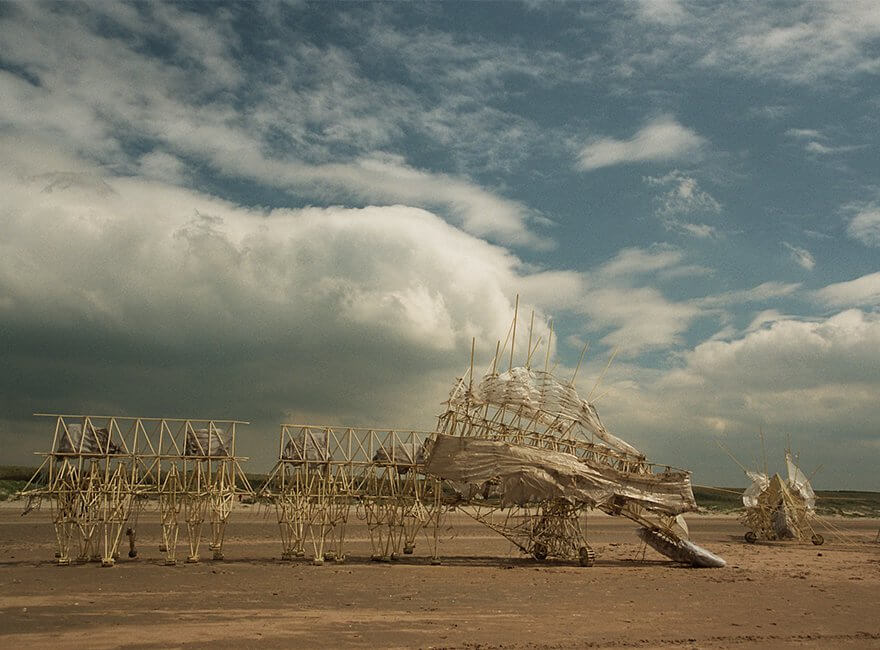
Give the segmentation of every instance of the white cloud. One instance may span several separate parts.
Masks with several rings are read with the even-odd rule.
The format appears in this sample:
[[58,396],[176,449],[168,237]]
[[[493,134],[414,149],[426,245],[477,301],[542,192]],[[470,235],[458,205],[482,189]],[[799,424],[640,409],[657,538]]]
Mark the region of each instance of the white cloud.
[[[483,355],[506,329],[512,314],[512,298],[521,283],[539,295],[555,288],[530,277],[514,255],[452,226],[426,210],[400,205],[361,208],[253,209],[158,181],[118,177],[37,142],[2,140],[7,163],[0,171],[0,231],[0,320],[14,354],[5,356],[7,370],[17,377],[42,377],[39,398],[55,405],[86,409],[98,403],[141,414],[199,412],[238,404],[271,422],[287,411],[322,413],[329,418],[360,418],[360,424],[429,426],[449,383],[466,360],[472,336]],[[4,389],[7,400],[33,399],[36,395],[6,384]],[[537,303],[523,299],[523,311]]]
[[791,128],[785,131],[785,134],[798,139],[809,139],[814,140],[824,137],[820,131],[813,129],[807,129]]
[[703,65],[725,69],[730,72],[758,76],[769,76],[796,83],[812,83],[827,77],[844,77],[877,71],[878,61],[870,46],[880,32],[880,17],[873,2],[866,0],[841,3],[834,0],[824,0],[783,7],[765,6],[756,11],[754,7],[734,9],[724,7],[700,16],[705,26],[694,38],[711,36],[709,49],[702,61]]
[[769,324],[784,320],[789,320],[792,318],[783,314],[775,309],[767,309],[769,310],[764,310],[755,315],[751,322],[746,329],[746,332],[752,332],[760,329]]
[[[47,335],[41,323],[55,323],[60,332],[87,332],[86,341],[115,341],[104,356],[149,350],[145,373],[155,364],[169,364],[187,374],[197,373],[198,364],[188,352],[179,362],[180,350],[196,350],[235,373],[251,378],[257,360],[270,358],[257,385],[276,382],[262,406],[271,411],[307,408],[301,401],[311,398],[310,413],[338,407],[338,383],[384,382],[371,407],[360,398],[348,407],[367,416],[382,403],[390,420],[401,421],[418,410],[415,404],[389,406],[402,392],[421,400],[428,381],[433,391],[454,375],[473,336],[480,350],[488,350],[509,324],[512,295],[521,292],[523,314],[536,307],[539,323],[550,308],[587,317],[587,331],[600,333],[603,345],[622,345],[621,359],[677,342],[702,309],[697,305],[670,300],[650,284],[663,274],[703,272],[683,263],[682,252],[667,246],[623,250],[612,259],[587,273],[527,267],[508,251],[467,234],[425,210],[401,205],[350,209],[338,207],[266,210],[249,208],[158,181],[117,177],[37,141],[3,141],[9,164],[0,175],[6,201],[0,212],[4,239],[0,247],[0,315],[20,340]],[[425,377],[419,385],[400,386],[412,371]],[[72,350],[68,354],[85,370],[88,355]],[[294,397],[306,376],[316,378],[302,397]],[[66,334],[54,335],[50,348],[60,350]],[[155,167],[174,166],[170,159],[156,158]],[[289,365],[298,367],[294,375],[286,376]]]
[[588,317],[585,326],[589,332],[602,332],[600,342],[607,346],[619,346],[621,358],[633,357],[646,350],[669,346],[681,342],[684,333],[703,310],[696,304],[667,299],[654,285],[659,281],[683,274],[705,273],[705,269],[683,263],[683,252],[669,246],[658,245],[647,249],[629,248],[621,250],[610,260],[584,274],[579,287],[571,286],[564,305],[558,306]]
[[606,288],[594,288],[587,290],[581,298],[576,310],[589,317],[588,330],[612,329],[599,340],[606,345],[620,346],[621,357],[634,357],[647,349],[669,347],[682,342],[684,333],[701,312],[698,306],[685,302],[676,302],[666,298],[655,288],[646,286],[638,287],[619,285]]
[[876,247],[880,247],[880,209],[874,208],[867,208],[859,211],[850,221],[847,227],[847,234],[854,239],[859,241],[868,246]]
[[701,224],[691,223],[675,219],[664,219],[663,223],[664,227],[668,230],[674,231],[700,239],[711,239],[719,236],[718,229],[707,224]]
[[821,303],[833,307],[868,306],[880,306],[880,271],[848,281],[831,284],[813,293],[814,297]]
[[812,270],[815,266],[815,260],[812,254],[806,249],[795,246],[787,242],[782,242],[783,247],[788,250],[792,260],[802,268],[806,270]]
[[790,128],[785,133],[789,136],[800,141],[806,140],[803,145],[806,152],[820,156],[840,154],[864,148],[865,145],[841,145],[835,146],[829,143],[829,138],[820,131],[812,129],[802,129]]
[[620,358],[632,358],[647,350],[660,349],[680,343],[692,322],[706,311],[695,301],[676,301],[668,298],[655,286],[685,276],[704,275],[712,271],[701,266],[685,263],[683,251],[664,245],[656,245],[649,248],[628,248],[620,250],[613,258],[602,264],[582,272],[555,270],[537,271],[518,277],[520,293],[547,313],[574,315],[585,330],[565,338],[577,348],[582,334],[593,333],[604,346],[618,346]]
[[[507,153],[524,150],[516,132],[525,137],[531,126],[501,114],[474,113],[472,99],[443,95],[440,106],[403,85],[369,78],[352,53],[299,40],[274,66],[247,74],[233,55],[238,43],[230,15],[223,12],[209,18],[171,6],[147,6],[142,14],[93,7],[94,13],[47,12],[28,4],[0,22],[0,38],[9,45],[9,61],[38,77],[37,85],[6,71],[0,72],[0,119],[20,133],[51,134],[67,149],[84,152],[98,163],[145,173],[162,180],[186,179],[178,161],[187,160],[229,176],[329,204],[345,200],[352,204],[404,203],[429,209],[479,236],[506,243],[547,248],[551,241],[533,231],[533,225],[547,222],[541,214],[472,181],[466,176],[415,168],[398,155],[386,154],[407,130],[425,134],[446,151],[453,143],[432,128],[438,119],[458,130],[457,139],[485,152],[494,141],[492,159],[513,160]],[[143,41],[158,32],[172,38],[169,47],[181,49],[167,58],[143,55]],[[121,24],[133,33],[126,39],[111,37],[92,29],[98,18]],[[131,141],[155,143],[155,153],[128,154]],[[493,125],[504,124],[509,143],[501,148]],[[233,94],[251,107],[241,112],[231,102]],[[434,119],[422,119],[431,110]]]
[[831,146],[815,141],[811,141],[805,145],[805,150],[809,153],[820,155],[832,155],[857,150],[863,148],[863,145]]
[[142,156],[139,161],[139,171],[142,176],[149,179],[159,180],[178,185],[185,183],[186,171],[186,165],[177,157],[161,151],[153,151]]
[[686,11],[679,0],[638,0],[636,4],[639,17],[646,22],[653,22],[665,25],[678,25],[685,19],[687,15]]
[[[854,469],[867,470],[873,460],[864,461],[864,445],[880,436],[876,418],[876,396],[880,390],[880,315],[851,310],[812,322],[794,320],[768,310],[759,315],[750,330],[727,341],[709,339],[683,354],[680,368],[662,371],[615,363],[603,385],[611,390],[600,411],[607,426],[659,460],[693,467],[696,481],[716,485],[720,476],[737,477],[737,469],[719,454],[713,439],[720,433],[726,435],[728,446],[760,454],[759,429],[763,429],[770,446],[779,448],[770,463],[781,462],[781,449],[789,435],[793,446],[813,467],[821,462],[826,466],[816,483],[827,485],[856,485],[869,490],[871,478],[856,480]],[[737,454],[747,464],[750,456]]]
[[793,108],[788,105],[765,105],[753,107],[749,110],[749,115],[771,120],[778,120],[788,115],[792,112]]
[[581,149],[579,154],[578,167],[586,171],[614,165],[638,162],[680,160],[686,156],[697,155],[706,144],[706,139],[680,124],[671,116],[666,115],[655,119],[648,123],[631,138],[627,140],[619,140],[612,138],[602,138],[594,140]]
[[748,289],[731,291],[713,295],[697,300],[700,305],[707,308],[716,307],[725,307],[740,304],[765,301],[793,294],[801,287],[801,283],[784,283],[776,281],[769,281]]
[[679,250],[670,246],[658,245],[648,249],[636,248],[628,248],[620,250],[612,259],[600,266],[597,271],[601,276],[614,279],[629,275],[650,273],[677,265],[682,261],[683,253]]
[[880,365],[880,315],[849,309],[820,322],[806,322],[791,320],[775,321],[770,328],[750,332],[741,339],[729,342],[715,341],[699,344],[687,355],[684,373],[698,376],[704,384],[721,390],[739,387],[747,391],[783,391],[830,386],[836,383],[880,383],[876,370]]
[[664,192],[655,198],[657,216],[661,216],[664,227],[669,230],[700,239],[707,239],[717,237],[719,233],[716,227],[703,223],[695,223],[679,218],[683,216],[698,214],[703,216],[720,214],[722,210],[721,204],[707,192],[701,189],[696,179],[678,170],[659,177],[648,176],[643,179],[648,185],[663,188]]
[[[731,78],[749,78],[764,83],[770,80],[792,84],[849,83],[862,75],[871,76],[880,71],[880,62],[875,47],[880,29],[880,19],[873,0],[854,0],[847,2],[832,0],[809,0],[781,5],[774,4],[686,3],[640,2],[620,20],[614,33],[619,57],[623,63],[652,79],[656,73],[668,74],[666,67],[671,66],[677,72],[691,64]],[[770,105],[754,109],[773,120],[790,111],[790,106]]]
[[[102,313],[110,326],[148,337],[198,335],[199,328],[213,323],[214,309],[236,312],[225,335],[246,338],[251,330],[270,328],[278,335],[298,326],[312,331],[310,323],[298,321],[304,305],[316,300],[315,308],[341,319],[378,326],[420,345],[448,349],[463,332],[463,321],[450,315],[459,299],[495,305],[513,287],[518,261],[507,252],[468,235],[423,210],[403,206],[371,207],[362,209],[324,208],[267,211],[248,209],[209,196],[155,182],[103,176],[85,171],[3,175],[3,283],[16,308],[7,314],[11,319],[35,309],[93,318]],[[160,316],[184,307],[191,312],[186,323],[173,323]],[[26,173],[31,154],[19,150],[16,169]],[[58,169],[75,167],[76,161],[59,160]],[[500,292],[494,298],[485,292],[491,285]],[[43,161],[52,154],[45,150],[35,157]],[[324,323],[312,335],[327,331]]]
[[661,177],[646,177],[645,182],[650,185],[668,189],[657,198],[658,208],[658,214],[665,217],[674,217],[696,213],[709,214],[719,214],[722,210],[720,203],[716,200],[710,194],[699,188],[697,180],[678,170],[675,170]]

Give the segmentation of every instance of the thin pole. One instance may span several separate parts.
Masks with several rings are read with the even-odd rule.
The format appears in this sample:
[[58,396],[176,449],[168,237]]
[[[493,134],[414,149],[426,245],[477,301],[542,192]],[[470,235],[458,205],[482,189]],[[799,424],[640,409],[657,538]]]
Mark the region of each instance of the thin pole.
[[496,370],[496,365],[499,358],[499,352],[500,351],[500,354],[504,354],[508,342],[510,338],[511,330],[513,326],[513,321],[511,321],[502,346],[499,341],[499,351],[496,352],[496,356],[493,360],[492,369],[493,374]]
[[587,398],[587,401],[589,401],[593,393],[599,385],[607,372],[617,353],[620,348],[616,346],[610,358],[603,371],[597,380],[595,384]]
[[540,346],[542,339],[543,338],[539,336],[535,344],[534,348],[530,350],[527,360],[526,367],[530,370],[530,363],[532,356],[536,353]]
[[549,325],[549,333],[548,338],[547,349],[545,359],[545,366],[544,370],[545,374],[548,372],[549,366],[549,359],[551,347],[553,332],[553,322],[551,318]]
[[716,439],[716,443],[742,470],[744,473],[748,474],[749,470],[742,465],[723,443]]
[[475,352],[475,337],[472,337],[472,342],[470,358],[470,373],[469,377],[468,400],[472,392],[473,382],[474,350]]
[[528,343],[527,348],[527,353],[526,368],[530,370],[530,362],[532,351],[532,347],[531,345],[533,333],[534,317],[535,315],[534,308],[531,312],[529,331]]
[[570,386],[573,386],[580,367],[590,343],[587,341],[584,346],[581,353],[578,363],[575,370],[569,383]]
[[515,306],[513,322],[512,330],[511,345],[510,355],[509,370],[512,370],[513,359],[514,353],[517,321],[519,300],[519,294],[517,294],[515,301]]
[[763,427],[759,427],[759,433],[761,441],[763,461],[764,474],[767,475],[767,458],[765,444],[765,439],[763,431]]

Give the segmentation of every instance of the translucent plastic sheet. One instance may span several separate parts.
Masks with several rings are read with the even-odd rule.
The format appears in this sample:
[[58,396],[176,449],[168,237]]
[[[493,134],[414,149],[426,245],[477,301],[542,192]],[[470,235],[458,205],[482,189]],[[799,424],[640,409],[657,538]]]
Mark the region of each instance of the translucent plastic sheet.
[[287,461],[314,462],[327,463],[330,457],[329,444],[329,432],[324,430],[317,431],[300,429],[292,433],[282,452],[282,459]]
[[203,428],[186,432],[185,455],[190,456],[228,456],[230,452],[228,448],[228,441],[224,433],[217,429],[211,429]]
[[60,453],[83,453],[88,454],[119,453],[120,449],[115,443],[109,440],[109,434],[106,428],[97,429],[88,424],[84,435],[82,425],[75,423],[66,425],[66,431],[62,428],[59,432],[55,452]]
[[441,435],[437,437],[426,463],[426,472],[431,475],[457,482],[480,485],[493,479],[500,482],[499,491],[503,505],[524,505],[552,499],[564,499],[596,506],[609,505],[620,499],[635,502],[653,512],[674,515],[697,510],[688,472],[671,470],[661,473],[625,473],[608,466],[590,463],[569,454],[487,439]]
[[[575,421],[585,430],[610,447],[626,453],[643,456],[637,449],[608,432],[601,422],[595,408],[579,396],[573,386],[562,384],[550,374],[521,367],[517,367],[505,372],[486,375],[474,389],[470,399],[471,405],[490,404],[496,406],[507,406],[521,409],[530,416],[538,415],[538,420],[550,425],[556,415],[560,415]],[[467,398],[461,382],[450,397],[450,407],[455,408]]]
[[752,481],[751,485],[746,489],[743,495],[742,500],[745,507],[750,508],[758,506],[760,495],[766,490],[769,485],[769,478],[765,474],[757,472],[747,472],[747,475]]
[[803,500],[804,504],[808,511],[813,511],[815,507],[815,494],[808,479],[798,467],[795,463],[791,454],[792,453],[786,452],[786,462],[788,474],[788,482],[791,489],[797,493]]

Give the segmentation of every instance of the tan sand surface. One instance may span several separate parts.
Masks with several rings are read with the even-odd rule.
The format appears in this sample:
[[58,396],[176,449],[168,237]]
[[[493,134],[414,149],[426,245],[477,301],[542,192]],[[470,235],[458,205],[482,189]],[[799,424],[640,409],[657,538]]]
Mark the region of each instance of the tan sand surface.
[[47,510],[21,517],[16,509],[0,508],[0,648],[216,647],[401,648],[759,647],[880,648],[880,544],[873,543],[880,523],[877,519],[833,519],[827,523],[846,532],[842,539],[825,529],[826,545],[783,543],[748,545],[742,541],[743,530],[733,516],[691,516],[691,539],[727,559],[728,568],[699,570],[677,567],[640,543],[631,522],[599,515],[590,520],[588,536],[598,555],[593,568],[521,558],[508,543],[460,514],[451,515],[442,536],[442,566],[430,566],[424,539],[414,555],[390,564],[370,563],[366,527],[352,524],[347,562],[312,566],[305,561],[283,562],[273,513],[256,507],[234,511],[228,531],[224,561],[164,567],[158,548],[160,532],[155,513],[143,515],[138,527],[139,559],[122,558],[115,568],[99,568],[96,564],[62,567],[53,565],[53,533]]

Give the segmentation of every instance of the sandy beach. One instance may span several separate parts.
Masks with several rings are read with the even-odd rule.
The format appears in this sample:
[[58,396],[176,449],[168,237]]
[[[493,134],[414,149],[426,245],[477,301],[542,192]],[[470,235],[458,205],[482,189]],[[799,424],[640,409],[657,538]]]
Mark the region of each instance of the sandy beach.
[[825,546],[794,543],[745,544],[735,516],[691,516],[691,539],[726,558],[727,568],[698,570],[679,567],[640,544],[631,522],[599,515],[589,520],[588,536],[598,555],[592,568],[523,558],[504,540],[460,514],[451,514],[442,537],[443,565],[430,566],[424,539],[413,555],[389,564],[370,563],[367,530],[356,522],[350,528],[347,561],[314,567],[306,560],[283,563],[273,513],[255,506],[232,513],[223,560],[165,567],[158,549],[160,530],[155,515],[147,512],[138,524],[138,559],[122,557],[115,568],[101,568],[96,564],[57,567],[53,560],[53,532],[47,510],[21,517],[15,507],[0,508],[0,643],[5,647],[295,647],[546,648],[605,647],[880,647],[880,544],[873,543],[880,523],[877,519],[833,519],[828,524],[845,532],[843,539],[825,529]]

